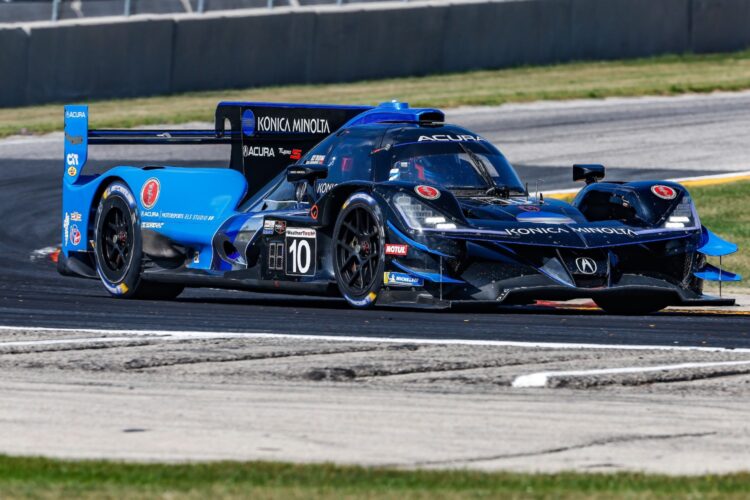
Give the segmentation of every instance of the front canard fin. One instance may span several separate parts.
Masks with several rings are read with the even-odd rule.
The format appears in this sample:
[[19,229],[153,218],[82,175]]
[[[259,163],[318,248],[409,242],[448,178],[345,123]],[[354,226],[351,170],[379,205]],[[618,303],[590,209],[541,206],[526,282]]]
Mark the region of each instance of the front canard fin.
[[707,281],[728,282],[736,282],[741,281],[742,277],[738,274],[727,271],[709,264],[705,264],[700,270],[695,272],[694,275],[699,278]]
[[723,239],[708,229],[704,226],[702,226],[702,243],[698,250],[702,254],[715,257],[723,256],[735,253],[738,249],[738,245]]

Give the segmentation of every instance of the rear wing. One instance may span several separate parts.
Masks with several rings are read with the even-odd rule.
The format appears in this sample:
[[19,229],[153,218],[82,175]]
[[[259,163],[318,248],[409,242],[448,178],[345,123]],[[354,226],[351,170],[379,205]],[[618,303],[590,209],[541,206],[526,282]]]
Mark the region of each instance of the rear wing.
[[337,130],[358,115],[373,108],[366,106],[341,106],[265,103],[222,102],[216,108],[214,129],[196,130],[163,129],[117,130],[106,129],[94,130],[88,129],[89,111],[86,105],[65,105],[65,148],[64,152],[65,182],[73,184],[78,182],[87,160],[89,144],[97,145],[210,144],[231,144],[229,167],[242,173],[248,181],[248,195],[253,194],[286,167],[294,163],[324,138]]
[[341,128],[361,124],[390,121],[399,122],[443,122],[444,116],[440,110],[428,108],[411,108],[405,103],[393,101],[375,107],[367,106],[314,105],[279,103],[235,102],[220,102],[216,108],[214,130],[88,130],[88,107],[84,105],[65,105],[65,182],[73,184],[78,181],[87,159],[88,144],[232,144],[229,167],[242,173],[248,182],[248,196],[252,195],[288,166],[295,163],[320,141]]

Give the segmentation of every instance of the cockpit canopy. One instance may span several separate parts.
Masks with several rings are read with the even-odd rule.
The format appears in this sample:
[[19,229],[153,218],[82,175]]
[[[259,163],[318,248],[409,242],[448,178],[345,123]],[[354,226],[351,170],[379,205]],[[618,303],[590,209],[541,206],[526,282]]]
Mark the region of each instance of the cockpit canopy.
[[525,192],[521,182],[508,160],[490,143],[480,136],[459,127],[416,124],[378,124],[351,127],[329,137],[315,147],[301,159],[300,163],[322,165],[329,169],[327,178],[316,182],[315,193],[321,195],[337,184],[348,181],[361,180],[380,182],[401,181],[429,184],[452,190],[487,190],[491,188],[506,189],[510,192]]

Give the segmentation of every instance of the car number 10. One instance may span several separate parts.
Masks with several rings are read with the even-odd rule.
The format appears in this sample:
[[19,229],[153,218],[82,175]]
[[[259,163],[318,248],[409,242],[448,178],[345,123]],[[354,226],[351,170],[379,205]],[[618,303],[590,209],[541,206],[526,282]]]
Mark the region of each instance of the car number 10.
[[287,228],[286,234],[287,246],[288,251],[287,256],[286,275],[310,276],[315,274],[316,240],[316,234],[315,230],[309,229]]

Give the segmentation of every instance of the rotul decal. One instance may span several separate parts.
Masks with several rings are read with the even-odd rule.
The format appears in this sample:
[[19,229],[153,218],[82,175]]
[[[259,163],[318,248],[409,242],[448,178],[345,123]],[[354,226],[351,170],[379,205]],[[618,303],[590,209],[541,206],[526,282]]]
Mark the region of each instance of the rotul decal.
[[658,197],[666,200],[670,200],[674,199],[677,195],[677,191],[673,188],[669,186],[663,185],[655,185],[651,187],[651,192]]
[[156,178],[149,178],[144,184],[141,191],[141,203],[145,209],[150,209],[154,207],[158,200],[160,193],[160,181]]
[[259,132],[282,133],[298,133],[327,134],[331,133],[329,122],[325,119],[321,118],[296,118],[290,119],[286,117],[259,116],[256,121],[256,130]]
[[255,157],[275,157],[275,153],[273,147],[257,146],[252,146],[244,145],[242,149],[243,151],[243,156],[246,157],[252,156]]
[[86,116],[85,112],[81,111],[66,111],[65,113],[65,117],[68,118],[86,118]]
[[481,136],[465,135],[437,134],[429,136],[423,135],[418,138],[418,142],[432,141],[441,142],[454,142],[477,141],[482,141],[484,140]]
[[393,244],[389,243],[385,245],[385,255],[406,256],[408,253],[408,245],[402,244]]

